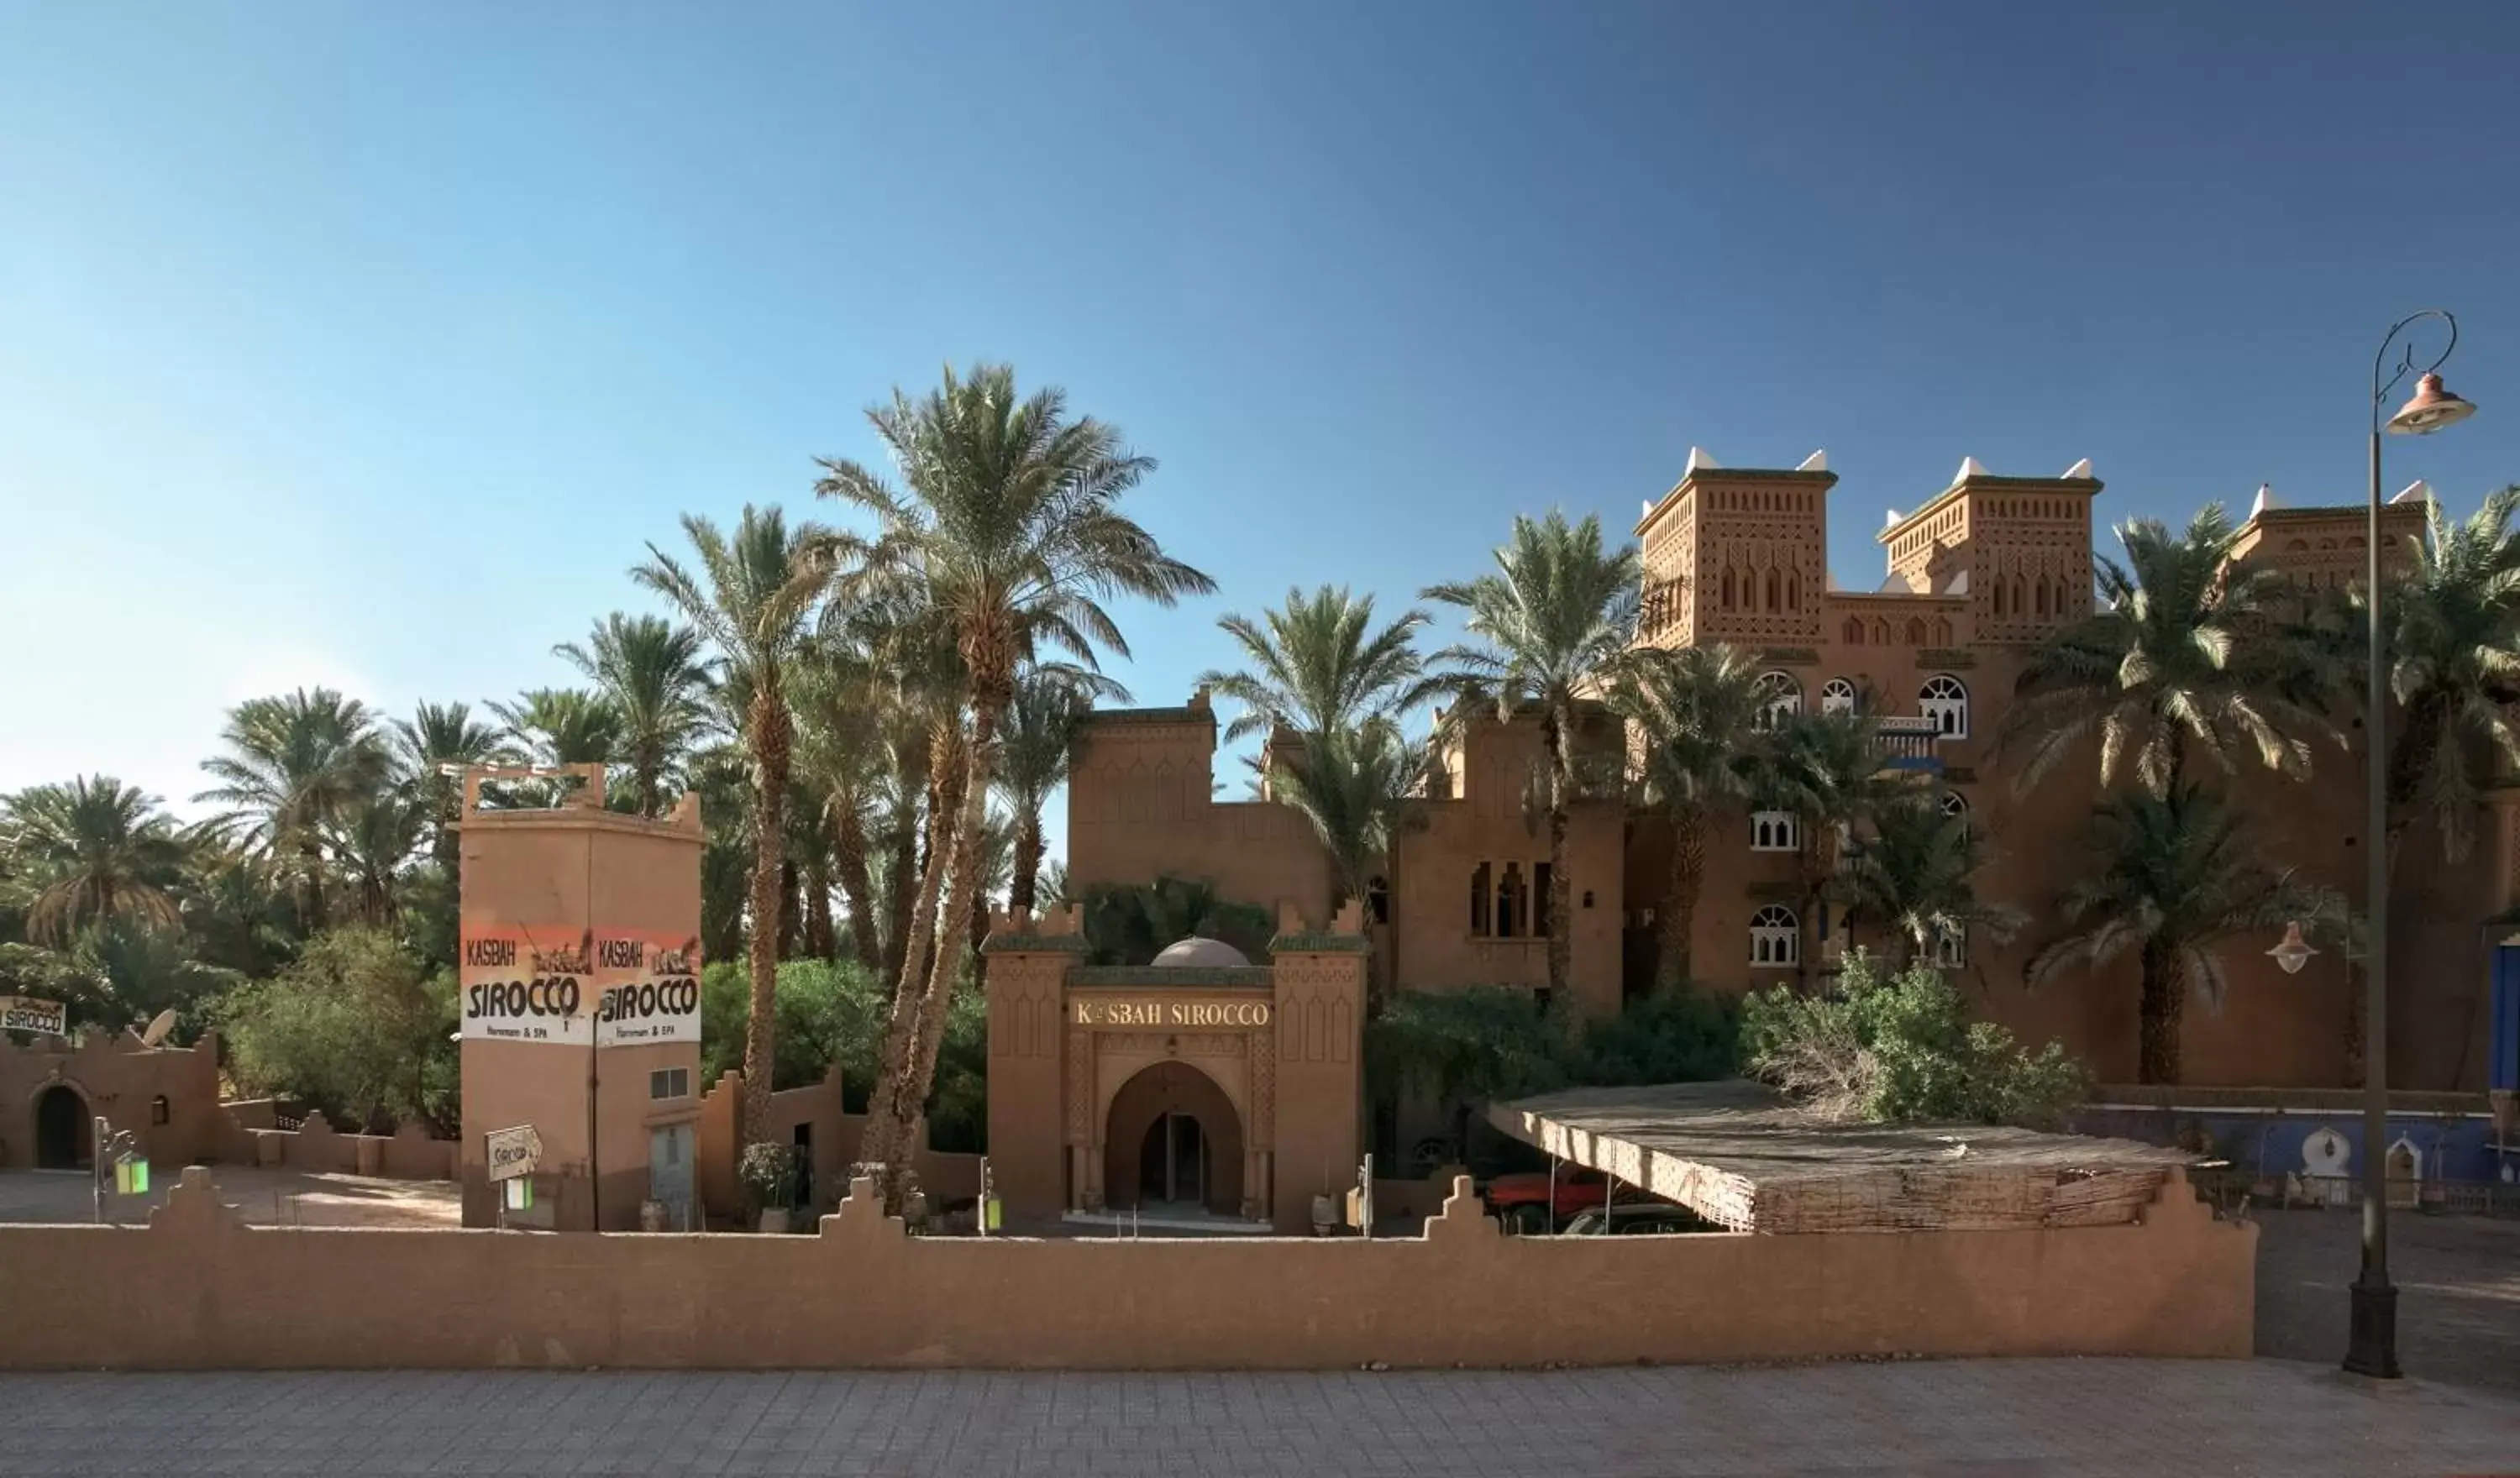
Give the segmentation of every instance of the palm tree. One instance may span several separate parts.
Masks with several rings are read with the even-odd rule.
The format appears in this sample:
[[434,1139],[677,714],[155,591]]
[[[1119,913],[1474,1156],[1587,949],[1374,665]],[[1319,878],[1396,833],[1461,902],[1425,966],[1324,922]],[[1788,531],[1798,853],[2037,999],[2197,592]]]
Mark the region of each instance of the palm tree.
[[1876,924],[1890,932],[1893,968],[1904,972],[1920,954],[1933,963],[1959,963],[1972,932],[1998,943],[2008,943],[2028,919],[2022,909],[1979,897],[1973,879],[1989,859],[1963,809],[1946,806],[1942,796],[1912,793],[1900,796],[1873,813],[1871,833],[1856,845],[1847,870],[1849,936],[1859,921]]
[[750,771],[753,855],[749,893],[749,1002],[743,1068],[742,1138],[747,1144],[766,1141],[774,1057],[774,1004],[786,833],[786,805],[793,734],[786,678],[806,641],[811,612],[827,583],[837,547],[834,536],[810,523],[789,527],[779,509],[746,506],[731,537],[706,517],[686,514],[681,521],[697,557],[697,572],[649,544],[651,559],[631,571],[635,580],[668,600],[717,649],[723,677],[743,687],[742,741]]
[[419,850],[429,815],[421,800],[384,788],[369,796],[340,821],[327,828],[328,844],[357,894],[359,919],[370,924],[390,923],[400,912],[395,887],[409,859]]
[[530,763],[543,767],[610,762],[620,753],[623,731],[622,713],[604,695],[590,690],[542,688],[522,693],[515,704],[492,700],[487,706],[505,722],[509,739],[521,747]]
[[594,683],[619,720],[617,754],[630,771],[637,815],[653,817],[661,813],[667,785],[678,781],[682,762],[710,722],[712,679],[698,630],[652,615],[631,616],[615,611],[594,629],[587,644],[563,643],[554,649]]
[[1756,782],[1750,751],[1763,704],[1757,686],[1760,669],[1753,654],[1728,645],[1681,649],[1639,664],[1611,693],[1611,707],[1638,727],[1632,749],[1638,788],[1644,802],[1661,808],[1674,829],[1671,867],[1658,912],[1657,987],[1671,990],[1690,981],[1694,919],[1705,876],[1709,831],[1720,810],[1750,797]]
[[1029,913],[1035,909],[1039,873],[1044,854],[1044,811],[1051,792],[1066,782],[1073,747],[1097,698],[1127,702],[1127,690],[1101,675],[1066,664],[1038,664],[1020,678],[1008,712],[997,779],[998,793],[1012,811],[1009,908]]
[[1851,712],[1794,713],[1778,719],[1758,752],[1755,793],[1760,808],[1789,813],[1795,818],[1802,918],[1810,946],[1798,951],[1799,972],[1806,980],[1816,963],[1821,909],[1837,879],[1844,843],[1854,829],[1871,820],[1900,793],[1882,767],[1876,719]]
[[176,894],[188,850],[153,797],[109,776],[78,777],[67,784],[39,784],[0,801],[0,816],[7,820],[13,868],[26,875],[33,891],[24,923],[30,942],[56,949],[86,926],[119,918],[154,927],[172,928],[181,921]]
[[[2402,711],[2391,746],[2386,780],[2392,811],[2403,812],[2422,802],[2441,831],[2446,859],[2460,862],[2471,847],[2478,792],[2471,758],[2480,753],[2520,766],[2520,727],[2513,718],[2520,700],[2520,541],[2510,523],[2520,505],[2520,485],[2490,493],[2481,508],[2463,523],[2448,519],[2437,503],[2430,504],[2427,536],[2415,545],[2410,568],[2389,591],[2390,685]],[[2387,839],[2392,863],[2408,816],[2393,814]],[[2356,630],[2363,629],[2358,599]]]
[[459,838],[455,828],[462,801],[462,780],[446,773],[447,767],[466,768],[512,764],[518,757],[501,730],[472,719],[468,705],[460,701],[439,704],[422,700],[409,720],[393,720],[390,727],[395,754],[430,824],[432,859],[450,879],[456,875],[459,864]]
[[324,829],[345,816],[386,782],[392,763],[364,704],[322,687],[248,700],[232,709],[222,739],[230,752],[204,761],[202,768],[221,784],[194,797],[229,808],[204,823],[206,832],[276,860],[296,883],[306,923],[319,927],[326,918],[324,883]]
[[1548,959],[1549,986],[1558,999],[1569,999],[1572,878],[1567,844],[1570,808],[1589,785],[1579,737],[1579,701],[1613,687],[1639,659],[1631,648],[1640,601],[1641,563],[1633,545],[1606,551],[1597,515],[1572,524],[1559,510],[1540,521],[1517,515],[1508,542],[1495,552],[1496,569],[1472,580],[1430,586],[1421,598],[1463,608],[1465,631],[1476,645],[1457,645],[1434,655],[1453,670],[1445,683],[1460,695],[1447,723],[1458,728],[1474,708],[1489,708],[1501,723],[1529,708],[1540,714],[1546,774],[1537,778],[1545,793],[1551,854]]
[[[869,565],[877,580],[909,586],[954,641],[969,681],[968,768],[951,835],[951,918],[966,917],[979,893],[976,849],[1004,724],[1021,667],[1045,649],[1062,649],[1090,667],[1100,648],[1127,655],[1126,643],[1102,602],[1125,594],[1171,605],[1181,596],[1214,589],[1207,575],[1164,554],[1151,534],[1117,510],[1117,501],[1154,468],[1153,460],[1127,452],[1116,429],[1089,417],[1069,418],[1063,393],[1053,388],[1019,398],[1011,368],[983,365],[964,381],[948,369],[941,387],[916,402],[896,390],[892,404],[868,413],[906,485],[900,492],[855,462],[828,461],[820,491],[874,515],[880,532]],[[897,1172],[884,1176],[886,1210],[898,1211],[908,1191],[909,1132],[929,1091],[952,986],[951,951],[937,949],[922,991],[905,975],[897,992],[862,1153]]]
[[[1334,728],[1312,736],[1301,753],[1273,774],[1273,796],[1307,820],[1329,858],[1330,896],[1325,918],[1333,918],[1348,901],[1365,897],[1374,876],[1387,874],[1398,834],[1417,818],[1415,806],[1424,769],[1392,721],[1378,718],[1355,728]],[[1379,1012],[1384,994],[1379,968],[1369,969],[1368,1012]]]
[[2343,904],[2337,894],[2302,883],[2291,870],[2275,871],[2265,865],[2248,843],[2240,817],[2219,797],[2190,783],[2158,797],[2141,790],[2114,795],[2097,807],[2092,825],[2095,874],[2063,888],[2056,906],[2071,930],[2039,950],[2026,964],[2027,979],[2034,987],[2049,983],[2077,968],[2097,969],[2133,950],[2141,963],[2139,1081],[2175,1085],[2181,1074],[2181,1024],[2184,996],[2192,991],[2218,1011],[2228,986],[2220,947],[2232,936],[2270,932],[2296,920],[2333,931],[2343,928]]
[[2129,761],[2146,790],[2163,796],[2181,784],[2191,749],[2230,774],[2244,749],[2267,767],[2299,780],[2310,773],[2309,735],[2342,739],[2318,708],[2323,681],[2284,616],[2293,593],[2281,571],[2231,559],[2238,535],[2220,504],[2210,504],[2177,536],[2156,519],[2128,520],[2115,528],[2127,560],[2099,560],[2100,609],[2052,636],[2025,669],[1998,744],[2023,753],[2016,785],[2033,787],[2089,738],[2098,739],[2098,783],[2105,789]]
[[859,654],[826,648],[814,653],[796,674],[792,698],[797,722],[796,770],[814,785],[830,833],[832,873],[846,904],[852,954],[872,975],[883,968],[878,901],[874,887],[870,836],[889,773],[882,732],[881,686],[876,665]]
[[1415,633],[1431,619],[1423,610],[1412,609],[1376,630],[1372,596],[1354,596],[1347,588],[1323,585],[1309,596],[1290,588],[1283,608],[1264,611],[1259,622],[1231,613],[1217,623],[1240,649],[1248,665],[1239,671],[1207,670],[1196,680],[1245,709],[1224,732],[1229,741],[1280,727],[1307,735],[1353,730],[1379,719],[1397,719],[1434,692],[1414,645]]

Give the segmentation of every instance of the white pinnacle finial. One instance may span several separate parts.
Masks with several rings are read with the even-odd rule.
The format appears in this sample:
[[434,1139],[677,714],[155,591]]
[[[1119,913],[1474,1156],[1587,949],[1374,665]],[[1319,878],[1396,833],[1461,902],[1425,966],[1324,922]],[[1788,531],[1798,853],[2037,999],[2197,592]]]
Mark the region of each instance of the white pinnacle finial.
[[1714,470],[1720,468],[1720,464],[1702,448],[1692,445],[1689,450],[1684,475],[1703,470]]
[[1894,508],[1886,511],[1884,528],[1896,526],[1906,515]]
[[2255,496],[2249,512],[2249,517],[2254,518],[2277,505],[2272,493],[2271,484],[2262,483]]
[[1642,500],[1640,519],[1651,515],[1655,505],[1652,500]]
[[2088,457],[2079,460],[2062,474],[2062,480],[2088,480],[2093,476],[2092,462]]
[[2391,504],[2419,503],[2430,503],[2434,501],[2434,493],[2426,480],[2418,479],[2396,494],[2389,500]]
[[1973,477],[1987,475],[1986,469],[1972,456],[1965,456],[1954,480],[1955,486]]
[[1796,468],[1797,471],[1824,471],[1828,470],[1827,456],[1823,448],[1815,451]]

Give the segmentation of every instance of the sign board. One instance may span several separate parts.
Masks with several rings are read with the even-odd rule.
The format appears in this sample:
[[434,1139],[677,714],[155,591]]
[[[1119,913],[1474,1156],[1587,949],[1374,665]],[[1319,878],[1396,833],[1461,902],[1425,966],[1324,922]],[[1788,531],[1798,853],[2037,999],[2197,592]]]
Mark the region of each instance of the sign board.
[[485,1138],[489,1180],[494,1183],[531,1175],[536,1170],[543,1147],[536,1128],[530,1124],[489,1132]]
[[500,926],[466,930],[459,966],[463,1039],[602,1048],[699,1042],[701,1021],[698,939],[619,931],[567,933],[560,927]]
[[62,1003],[14,996],[0,997],[0,1029],[15,1030],[59,1036],[67,1035],[66,1009]]
[[623,931],[609,931],[598,936],[593,947],[597,988],[596,1040],[599,1047],[641,1046],[700,1041],[699,941],[696,938],[671,939]]
[[592,1046],[595,1004],[591,932],[565,933],[558,927],[544,929],[513,925],[478,931],[468,925],[462,943],[459,970],[462,1039]]
[[148,1160],[127,1155],[116,1161],[114,1168],[116,1192],[125,1195],[148,1195],[151,1189],[150,1165]]

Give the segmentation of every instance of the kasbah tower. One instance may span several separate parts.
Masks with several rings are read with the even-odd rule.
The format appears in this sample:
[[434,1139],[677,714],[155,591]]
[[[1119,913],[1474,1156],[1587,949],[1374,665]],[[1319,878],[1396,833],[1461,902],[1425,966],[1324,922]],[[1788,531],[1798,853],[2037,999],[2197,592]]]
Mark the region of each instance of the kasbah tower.
[[[2104,488],[2086,461],[2045,477],[1998,475],[1965,458],[1947,487],[1900,498],[1877,536],[1888,569],[1877,590],[1842,590],[1827,569],[1829,501],[1838,479],[1820,452],[1793,469],[1731,469],[1693,448],[1682,476],[1634,525],[1645,567],[1639,642],[1667,649],[1726,642],[1755,653],[1778,708],[1861,708],[1882,719],[1884,763],[1913,774],[1976,828],[1992,854],[1977,879],[1982,894],[2026,910],[2032,922],[2008,945],[1971,937],[1944,959],[1977,1011],[2035,1043],[2059,1039],[2109,1084],[2137,1079],[2138,984],[2134,960],[2033,992],[2024,983],[2025,961],[2056,931],[2059,889],[2092,871],[2088,822],[2100,794],[2092,756],[2074,756],[2025,792],[1993,751],[2008,701],[2036,644],[2093,609],[2093,509]],[[1303,819],[1267,797],[1223,799],[1216,763],[1218,717],[1203,691],[1183,707],[1101,710],[1076,746],[1069,796],[1070,881],[1076,888],[1176,877],[1207,883],[1226,899],[1325,921],[1328,878]],[[1442,755],[1423,829],[1406,832],[1363,913],[1379,975],[1400,990],[1444,991],[1484,984],[1546,990],[1548,839],[1525,820],[1521,788],[1539,739],[1528,720],[1473,725],[1460,748]],[[2451,866],[2428,821],[2408,828],[2392,883],[2390,1083],[2403,1089],[2483,1089],[2490,968],[2504,932],[2486,925],[2520,901],[2520,789],[2494,789],[2467,861]],[[2290,976],[2264,956],[2272,934],[2225,949],[2231,989],[2219,1014],[2190,1000],[2184,1013],[2182,1081],[2193,1086],[2327,1087],[2346,1082],[2349,1011],[2361,1008],[2344,951],[2332,948]],[[1824,970],[1845,943],[1840,920],[1804,918],[1790,821],[1735,811],[1717,824],[1691,940],[1700,987],[1731,994],[1794,980],[1808,962]],[[1670,830],[1653,813],[1607,800],[1579,806],[1570,833],[1572,1006],[1587,1016],[1616,1010],[1654,980],[1655,917],[1670,867]],[[2262,856],[2359,902],[2364,858],[2360,722],[2346,717],[2354,749],[2318,745],[2310,784],[2253,771],[2212,777],[2247,814]],[[2283,508],[2262,489],[2239,536],[2240,556],[2271,562],[2303,588],[2349,585],[2364,557],[2362,507]],[[2417,483],[2384,509],[2384,534],[2394,548],[2421,532],[2430,490]],[[1600,713],[1586,743],[1623,745],[1617,721]]]

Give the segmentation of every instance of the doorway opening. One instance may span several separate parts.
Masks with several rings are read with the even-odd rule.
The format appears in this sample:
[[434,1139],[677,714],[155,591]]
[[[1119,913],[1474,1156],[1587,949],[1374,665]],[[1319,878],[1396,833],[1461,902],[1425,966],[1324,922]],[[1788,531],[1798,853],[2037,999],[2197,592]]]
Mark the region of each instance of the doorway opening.
[[1165,1111],[1149,1126],[1141,1149],[1140,1205],[1151,1208],[1160,1205],[1203,1205],[1207,1201],[1208,1147],[1206,1137],[1194,1115],[1178,1111]]
[[36,1098],[36,1168],[52,1170],[91,1169],[93,1162],[92,1130],[87,1104],[77,1091],[65,1084],[56,1084],[43,1090]]

